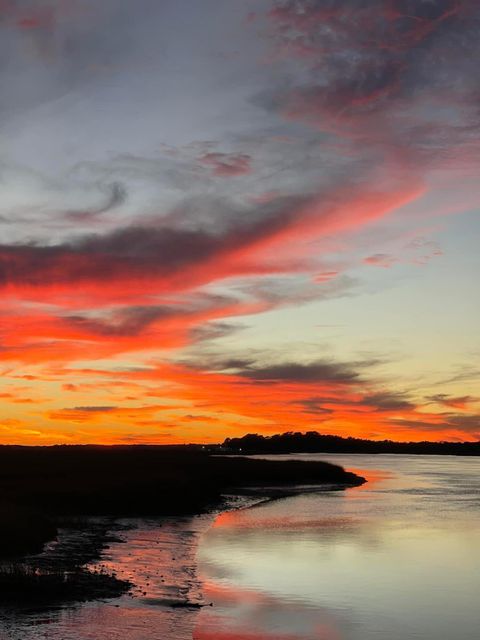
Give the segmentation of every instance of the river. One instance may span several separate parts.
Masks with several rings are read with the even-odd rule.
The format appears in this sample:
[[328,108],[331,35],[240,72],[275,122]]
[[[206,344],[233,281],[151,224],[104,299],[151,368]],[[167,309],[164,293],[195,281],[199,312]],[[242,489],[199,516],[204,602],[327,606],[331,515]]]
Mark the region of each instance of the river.
[[[248,508],[190,518],[141,521],[123,534],[124,544],[113,544],[102,562],[120,576],[132,579],[138,587],[131,596],[48,611],[0,612],[0,639],[5,640],[184,640],[453,640],[478,640],[480,631],[480,459],[448,456],[358,455],[298,455],[301,459],[319,459],[335,462],[368,478],[368,484],[344,491],[317,491],[262,503]],[[202,609],[171,607],[177,602],[206,603]]]

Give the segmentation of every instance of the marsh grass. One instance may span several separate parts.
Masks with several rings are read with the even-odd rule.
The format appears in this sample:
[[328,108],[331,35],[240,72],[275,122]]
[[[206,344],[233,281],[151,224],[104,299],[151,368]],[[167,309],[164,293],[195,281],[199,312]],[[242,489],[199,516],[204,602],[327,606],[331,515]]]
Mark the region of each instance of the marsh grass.
[[71,571],[51,572],[42,572],[37,568],[19,563],[11,563],[0,567],[0,602],[9,604],[18,603],[24,605],[29,603],[79,601],[101,598],[112,598],[127,592],[132,587],[131,583],[120,579],[103,569],[95,570],[80,568]]
[[55,538],[57,534],[57,527],[52,518],[39,512],[32,508],[15,506],[7,503],[0,506],[0,556],[5,557],[14,556],[25,553],[34,553],[40,551],[46,542]]
[[[111,534],[115,518],[123,516],[154,516],[196,514],[220,504],[222,493],[238,491],[242,488],[256,486],[265,487],[301,484],[334,484],[340,487],[361,484],[364,480],[335,465],[319,462],[279,461],[210,456],[196,448],[146,447],[96,447],[92,446],[20,447],[0,446],[0,559],[0,603],[15,604],[69,602],[117,596],[129,590],[130,584],[103,570],[91,571],[84,566],[101,556],[101,551],[110,543],[122,540]],[[56,543],[48,552],[35,556],[48,541],[54,540],[59,530],[70,530],[70,547]],[[99,517],[108,523],[95,526],[94,519]]]

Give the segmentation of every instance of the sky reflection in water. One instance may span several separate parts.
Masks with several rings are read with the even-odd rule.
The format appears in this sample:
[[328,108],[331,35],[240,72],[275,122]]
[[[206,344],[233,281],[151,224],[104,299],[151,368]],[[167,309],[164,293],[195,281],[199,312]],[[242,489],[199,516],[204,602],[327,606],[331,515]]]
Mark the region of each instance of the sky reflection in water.
[[333,459],[368,476],[370,482],[360,489],[298,496],[219,516],[204,538],[199,553],[201,574],[205,581],[204,595],[216,605],[200,613],[194,635],[195,640],[368,640],[374,639],[477,640],[480,623],[477,602],[480,591],[480,554],[478,550],[478,537],[480,530],[480,461],[472,458],[385,456],[321,456],[322,459]]
[[198,609],[175,608],[170,604],[180,601],[198,602],[202,598],[201,585],[196,575],[195,555],[199,536],[211,523],[213,516],[206,515],[196,517],[145,519],[122,522],[135,527],[120,534],[125,543],[113,544],[106,554],[101,564],[116,573],[119,577],[131,580],[136,586],[132,593],[112,600],[90,602],[73,606],[62,606],[47,611],[31,610],[14,611],[0,609],[0,640],[191,640]]

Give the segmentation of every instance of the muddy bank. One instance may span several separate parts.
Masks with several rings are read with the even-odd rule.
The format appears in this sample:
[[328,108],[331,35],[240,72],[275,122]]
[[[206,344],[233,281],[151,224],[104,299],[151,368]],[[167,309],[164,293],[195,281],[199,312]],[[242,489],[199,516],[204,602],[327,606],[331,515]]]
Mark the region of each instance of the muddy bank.
[[78,602],[100,598],[115,598],[129,591],[134,585],[127,580],[121,579],[101,565],[91,568],[87,566],[100,559],[102,554],[112,542],[122,542],[117,534],[125,528],[112,521],[97,519],[81,519],[83,520],[59,521],[60,526],[56,530],[56,538],[45,546],[41,552],[14,558],[6,558],[0,561],[0,605],[21,608],[33,605],[40,607],[54,606],[60,603]]
[[[49,604],[115,597],[132,589],[135,583],[126,577],[119,577],[105,567],[85,568],[98,560],[111,541],[117,541],[122,528],[117,519],[128,517],[192,516],[225,507],[225,494],[242,494],[253,499],[279,497],[301,487],[343,488],[360,484],[365,480],[338,466],[322,462],[278,461],[210,456],[196,449],[160,447],[50,447],[44,448],[0,447],[0,494],[3,505],[4,525],[0,530],[0,588],[0,603],[24,604],[30,602]],[[169,606],[188,606],[188,600],[175,598]],[[37,551],[50,539],[43,553]]]

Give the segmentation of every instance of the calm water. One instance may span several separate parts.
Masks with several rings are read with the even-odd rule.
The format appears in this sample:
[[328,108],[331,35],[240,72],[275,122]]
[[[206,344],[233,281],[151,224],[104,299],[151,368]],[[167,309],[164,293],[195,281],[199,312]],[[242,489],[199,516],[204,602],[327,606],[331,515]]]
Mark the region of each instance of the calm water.
[[[141,522],[139,527],[123,534],[126,543],[111,546],[105,564],[139,585],[133,596],[47,612],[0,612],[0,638],[7,640],[107,640],[178,640],[182,639],[211,640],[476,640],[480,637],[480,458],[322,455],[297,457],[329,459],[370,478],[366,486],[345,491],[310,493],[213,516]],[[214,603],[199,610],[170,607],[173,602],[184,601]]]
[[214,601],[215,607],[200,614],[194,635],[195,640],[454,640],[478,640],[480,636],[480,459],[447,457],[322,455],[297,457],[328,459],[368,477],[370,482],[359,489],[298,496],[219,516],[204,537],[198,553],[205,597]]

